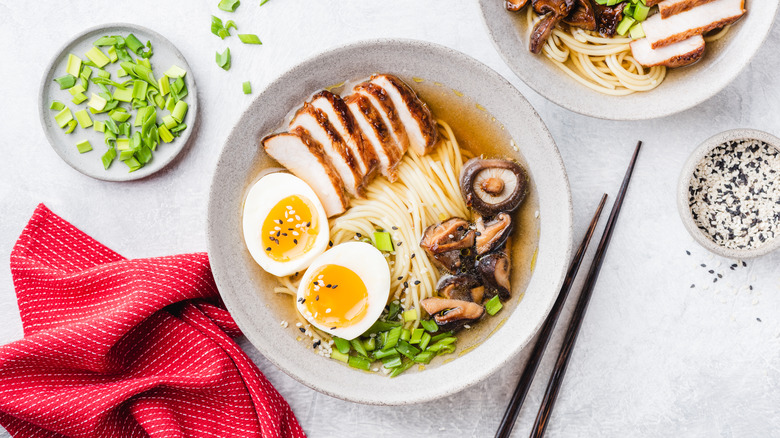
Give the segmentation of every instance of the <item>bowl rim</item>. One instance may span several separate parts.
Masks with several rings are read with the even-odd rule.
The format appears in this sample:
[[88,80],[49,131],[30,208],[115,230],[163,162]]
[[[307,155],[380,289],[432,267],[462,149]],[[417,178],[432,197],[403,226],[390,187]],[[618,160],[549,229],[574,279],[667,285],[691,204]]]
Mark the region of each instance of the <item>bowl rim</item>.
[[721,132],[712,136],[697,146],[683,165],[678,182],[677,205],[679,214],[686,229],[696,242],[712,253],[725,257],[735,259],[747,259],[766,255],[780,248],[780,235],[760,247],[749,249],[736,249],[723,247],[711,240],[698,226],[693,218],[688,202],[688,196],[691,178],[700,161],[713,150],[726,142],[738,140],[759,140],[772,146],[780,151],[780,138],[766,132],[754,129],[744,128],[739,128]]
[[[561,98],[550,93],[535,79],[532,73],[513,60],[510,54],[519,47],[507,47],[513,43],[501,38],[497,29],[489,23],[486,6],[489,3],[501,3],[496,0],[478,0],[479,8],[483,23],[489,35],[493,46],[509,69],[530,88],[549,101],[567,110],[587,116],[605,120],[630,121],[647,120],[669,116],[695,107],[718,94],[736,78],[752,60],[767,38],[773,27],[780,1],[776,0],[770,2],[771,10],[762,10],[761,15],[770,17],[762,27],[752,27],[749,32],[759,32],[751,50],[742,50],[736,53],[738,58],[731,63],[739,67],[731,69],[725,74],[719,74],[716,81],[709,81],[707,90],[697,94],[691,99],[676,99],[681,104],[669,105],[645,105],[642,111],[627,112],[617,104],[606,110],[595,110],[587,105],[588,99],[578,103],[577,99]],[[567,76],[569,86],[585,87]],[[632,94],[639,97],[645,93],[652,93],[657,90]],[[746,14],[735,24],[740,24],[746,20]],[[560,72],[562,77],[566,75]]]
[[[70,37],[59,47],[49,59],[48,66],[43,72],[38,90],[38,114],[41,127],[51,147],[59,157],[73,169],[89,177],[103,181],[116,182],[132,181],[146,178],[166,168],[185,152],[194,141],[194,134],[199,129],[200,110],[198,99],[199,94],[194,72],[186,58],[175,44],[158,32],[147,27],[133,23],[121,22],[108,22],[87,28]],[[47,87],[52,86],[48,78],[56,76],[57,60],[64,55],[70,46],[91,34],[104,30],[113,30],[116,29],[126,29],[147,34],[154,39],[154,46],[166,47],[174,56],[182,61],[187,72],[186,77],[188,93],[188,114],[192,113],[192,119],[183,135],[175,139],[177,150],[163,159],[157,158],[152,160],[150,164],[136,171],[114,175],[108,172],[94,172],[81,165],[80,160],[75,160],[65,152],[49,128],[48,123],[52,118],[45,100]]]
[[[405,405],[425,402],[451,395],[482,381],[513,360],[535,337],[554,303],[565,275],[572,252],[573,218],[573,207],[570,187],[563,160],[551,135],[535,110],[520,91],[499,74],[483,63],[465,54],[441,45],[419,40],[395,38],[379,38],[359,41],[330,48],[315,54],[296,64],[269,83],[242,114],[239,121],[251,112],[255,101],[263,99],[269,91],[278,87],[299,71],[310,67],[321,58],[359,50],[372,49],[401,48],[437,52],[451,60],[455,58],[460,62],[465,63],[487,75],[508,94],[514,94],[513,98],[533,115],[528,124],[540,127],[539,134],[546,147],[545,155],[550,165],[561,177],[562,197],[566,200],[564,217],[560,218],[560,228],[564,233],[558,246],[565,250],[559,256],[562,260],[559,268],[555,268],[556,275],[539,281],[550,284],[551,292],[547,301],[539,304],[544,316],[536,322],[528,336],[509,348],[504,356],[484,366],[467,377],[437,389],[421,388],[416,393],[399,395],[392,398],[379,398],[355,391],[336,392],[325,387],[309,375],[296,373],[271,354],[264,342],[256,342],[256,335],[251,332],[244,334],[250,342],[267,359],[292,378],[317,391],[333,397],[359,403],[375,405]],[[227,137],[213,174],[209,197],[207,225],[207,238],[210,256],[218,243],[216,233],[212,223],[211,213],[219,207],[218,190],[215,183],[218,172],[229,161],[226,152],[237,134],[234,129]],[[230,276],[218,269],[213,269],[215,279],[226,306],[240,327],[244,321],[235,297],[225,296],[221,288],[231,283]],[[212,267],[219,267],[219,260],[211,260]],[[432,373],[441,366],[425,372]],[[484,343],[495,337],[491,336]]]

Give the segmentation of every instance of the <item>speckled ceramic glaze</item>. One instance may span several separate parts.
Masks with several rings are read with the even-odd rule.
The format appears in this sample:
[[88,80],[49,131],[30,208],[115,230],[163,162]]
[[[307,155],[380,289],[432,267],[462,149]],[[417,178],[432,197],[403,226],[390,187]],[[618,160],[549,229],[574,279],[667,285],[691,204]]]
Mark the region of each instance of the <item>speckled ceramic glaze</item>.
[[[531,339],[548,313],[561,283],[571,252],[572,220],[570,193],[564,167],[555,145],[545,126],[531,106],[515,88],[495,72],[471,58],[447,48],[423,42],[400,40],[380,40],[354,44],[327,52],[302,63],[277,79],[255,98],[227,139],[213,178],[208,211],[208,233],[209,253],[216,282],[227,307],[251,343],[271,361],[294,378],[325,394],[360,403],[394,405],[421,402],[452,394],[485,378],[512,359]],[[377,72],[394,73],[414,86],[413,77],[422,77],[469,96],[504,125],[516,142],[538,191],[541,229],[536,266],[525,294],[515,289],[513,296],[524,297],[514,311],[503,315],[507,320],[495,333],[468,353],[447,363],[434,365],[421,372],[414,370],[392,379],[378,373],[363,372],[315,354],[308,343],[296,341],[297,330],[280,326],[281,319],[295,323],[290,296],[276,296],[272,291],[278,281],[260,269],[252,259],[243,242],[241,216],[243,199],[248,186],[265,168],[276,165],[261,149],[259,142],[262,137],[278,129],[289,112],[322,88],[365,77]],[[518,156],[507,143],[506,157]]]
[[[183,56],[173,44],[160,34],[147,28],[133,24],[104,24],[84,31],[78,35],[56,52],[42,80],[39,96],[39,110],[41,125],[53,149],[65,162],[78,171],[93,178],[110,181],[126,181],[140,179],[159,171],[173,161],[186,148],[192,133],[196,130],[198,114],[197,89],[192,70]],[[94,41],[103,36],[118,35],[126,36],[131,32],[144,43],[148,40],[152,42],[154,52],[150,60],[158,79],[171,65],[176,65],[188,71],[184,79],[189,93],[184,100],[188,105],[188,111],[184,121],[188,126],[186,130],[172,142],[159,144],[151,161],[137,171],[130,173],[127,166],[116,159],[108,170],[104,169],[101,158],[107,149],[103,133],[95,131],[92,127],[84,129],[78,126],[72,134],[65,134],[63,129],[59,127],[54,119],[56,112],[48,108],[53,100],[58,100],[70,108],[72,112],[86,108],[87,101],[79,105],[72,104],[69,90],[60,90],[58,84],[52,80],[65,74],[68,55],[72,53],[85,60],[84,54],[91,48]],[[89,140],[93,150],[83,154],[78,153],[76,144],[83,140]],[[116,80],[116,70],[120,67],[117,62],[103,67],[112,74],[112,79]],[[86,93],[88,97],[99,90],[97,86],[91,83]],[[94,120],[104,120],[105,116],[96,118],[90,114]],[[158,112],[158,120],[162,119]]]
[[779,0],[746,0],[745,5],[748,12],[740,21],[735,24],[724,38],[706,45],[704,57],[697,63],[687,67],[667,70],[667,76],[661,85],[655,89],[626,96],[609,96],[592,90],[578,83],[557,67],[545,55],[535,55],[528,50],[530,28],[526,24],[526,10],[517,13],[506,11],[503,0],[479,0],[483,18],[496,48],[510,68],[530,87],[549,100],[569,110],[593,117],[617,120],[640,120],[666,116],[694,107],[716,94],[732,81],[749,62],[769,33],[779,4]]
[[777,237],[761,246],[751,249],[735,249],[723,247],[712,240],[699,228],[693,217],[689,204],[689,190],[691,178],[695,170],[703,158],[709,154],[712,150],[726,142],[738,140],[759,140],[780,150],[780,139],[763,131],[748,129],[736,129],[720,133],[706,140],[693,152],[684,165],[679,179],[677,201],[679,214],[686,229],[697,242],[706,249],[715,254],[734,259],[744,259],[758,257],[774,251],[780,248],[780,238]]

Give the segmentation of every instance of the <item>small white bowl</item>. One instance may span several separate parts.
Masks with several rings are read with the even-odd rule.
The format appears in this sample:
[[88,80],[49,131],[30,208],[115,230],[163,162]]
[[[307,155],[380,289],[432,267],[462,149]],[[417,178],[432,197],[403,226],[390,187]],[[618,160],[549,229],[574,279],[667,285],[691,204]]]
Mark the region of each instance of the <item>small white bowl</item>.
[[702,246],[711,252],[721,256],[733,259],[745,259],[758,257],[769,253],[780,248],[780,237],[776,237],[762,245],[751,249],[737,249],[727,248],[716,243],[701,230],[694,219],[689,204],[689,193],[690,181],[694,171],[702,160],[706,156],[714,149],[726,142],[740,140],[758,140],[780,149],[780,138],[759,130],[747,129],[736,129],[719,133],[703,142],[690,156],[683,167],[678,184],[678,190],[677,201],[679,213],[683,223],[690,235]]

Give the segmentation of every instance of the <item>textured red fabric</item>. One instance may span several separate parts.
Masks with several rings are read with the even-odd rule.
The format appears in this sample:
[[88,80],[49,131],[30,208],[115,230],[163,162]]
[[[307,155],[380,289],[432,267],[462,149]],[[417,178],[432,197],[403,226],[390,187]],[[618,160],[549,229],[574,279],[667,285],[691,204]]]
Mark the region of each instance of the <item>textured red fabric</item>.
[[305,437],[288,404],[231,338],[241,333],[226,310],[222,309],[206,253],[128,260],[78,230],[40,204],[11,253],[11,269],[24,331],[24,339],[0,347],[0,422],[14,437],[168,437]]

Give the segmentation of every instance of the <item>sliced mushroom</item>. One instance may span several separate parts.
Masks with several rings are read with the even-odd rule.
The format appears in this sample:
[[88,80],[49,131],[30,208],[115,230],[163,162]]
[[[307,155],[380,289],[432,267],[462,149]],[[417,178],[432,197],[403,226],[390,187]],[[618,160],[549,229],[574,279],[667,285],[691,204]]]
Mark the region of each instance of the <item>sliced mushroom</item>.
[[514,11],[512,12],[520,11],[527,4],[529,0],[505,0],[505,8],[509,11]]
[[565,19],[563,21],[568,24],[586,30],[595,31],[597,27],[597,24],[594,7],[590,0],[576,0],[575,6],[570,15]]
[[501,159],[487,159],[473,158],[465,163],[460,176],[460,188],[466,203],[482,215],[491,216],[501,212],[511,212],[519,206],[526,196],[528,183],[527,173],[520,165],[512,161]]
[[532,31],[529,48],[532,53],[539,54],[542,48],[557,24],[571,13],[575,5],[575,0],[532,0],[532,4],[534,11],[541,15],[546,15],[543,19],[536,23]]
[[601,5],[597,3],[595,6],[597,25],[598,32],[603,36],[608,37],[612,37],[615,35],[617,27],[623,17],[623,10],[626,5],[625,1],[613,6]]
[[442,223],[429,226],[425,231],[419,245],[448,271],[454,273],[458,271],[463,264],[461,260],[461,250],[470,250],[475,243],[476,233],[465,219],[454,217]]
[[477,237],[476,238],[476,249],[477,255],[483,255],[494,250],[501,248],[506,241],[512,230],[512,220],[509,214],[502,212],[497,215],[493,220],[486,222],[482,217],[478,217],[476,224]]
[[473,291],[481,287],[481,281],[473,275],[461,274],[459,275],[446,275],[441,277],[437,285],[437,290],[440,295],[446,298],[481,303],[482,295],[479,291]]
[[467,323],[477,320],[484,314],[484,307],[476,303],[462,300],[438,298],[426,298],[420,302],[421,306],[432,316],[439,327],[443,330],[457,330]]
[[492,292],[497,292],[501,300],[506,300],[510,298],[510,276],[511,266],[509,256],[503,252],[493,252],[479,259],[477,263],[477,269],[486,287]]

